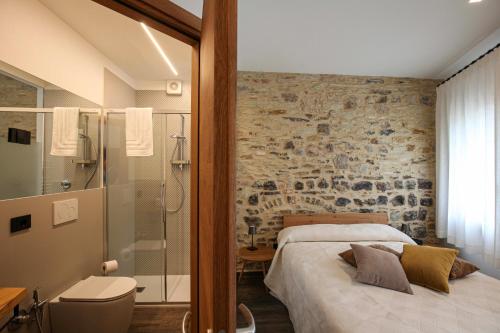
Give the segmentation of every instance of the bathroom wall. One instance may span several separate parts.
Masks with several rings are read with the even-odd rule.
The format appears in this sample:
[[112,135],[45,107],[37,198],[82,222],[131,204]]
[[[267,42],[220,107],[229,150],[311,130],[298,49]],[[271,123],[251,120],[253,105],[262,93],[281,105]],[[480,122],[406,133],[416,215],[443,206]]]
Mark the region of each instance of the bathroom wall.
[[99,105],[103,104],[104,69],[108,68],[125,80],[131,82],[131,79],[78,33],[41,3],[36,0],[1,0],[0,8],[0,59],[5,62],[37,77],[85,98]]
[[60,89],[56,89],[52,88],[50,89],[44,89],[43,94],[43,105],[45,108],[62,107],[69,107],[92,108],[100,108],[100,105],[86,99],[70,92],[66,90]]
[[435,177],[435,88],[438,81],[402,78],[247,72],[238,72],[237,150],[237,235],[239,246],[249,244],[248,224],[254,223],[259,225],[256,239],[259,244],[272,244],[281,228],[284,214],[343,212],[386,212],[392,226],[399,228],[403,225],[409,226],[411,236],[432,242],[437,241],[435,235],[434,181]]
[[136,104],[136,99],[135,90],[127,83],[107,69],[104,69],[104,93],[103,106],[106,108],[119,108],[134,107]]
[[[31,295],[34,288],[39,287],[41,299],[51,299],[78,281],[92,275],[100,275],[100,266],[103,260],[103,189],[98,189],[79,191],[11,200],[0,201],[0,235],[0,287],[28,287],[28,296],[22,304],[22,308],[27,308],[31,303]],[[58,226],[52,226],[53,217],[52,202],[60,200],[71,199],[76,197],[79,202],[79,220]],[[32,225],[31,229],[13,234],[9,233],[10,218],[28,214],[32,215]],[[45,333],[49,332],[49,316],[47,314],[44,321]],[[32,324],[30,332],[38,332]],[[24,329],[17,332],[28,332]]]
[[0,107],[30,107],[32,108],[37,106],[37,88],[22,82],[11,77],[3,74],[0,71]]
[[167,95],[165,90],[153,89],[149,90],[143,89],[136,91],[136,101],[138,107],[154,107],[155,109],[168,110],[174,112],[185,112],[190,113],[191,105],[191,84],[187,81],[183,81],[182,96]]

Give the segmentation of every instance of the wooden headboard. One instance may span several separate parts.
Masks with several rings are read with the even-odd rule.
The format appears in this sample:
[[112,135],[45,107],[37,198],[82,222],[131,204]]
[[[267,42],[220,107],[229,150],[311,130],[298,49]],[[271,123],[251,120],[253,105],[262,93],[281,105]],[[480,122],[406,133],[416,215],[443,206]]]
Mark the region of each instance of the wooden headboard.
[[376,224],[388,224],[388,218],[387,213],[333,213],[331,214],[307,214],[285,215],[283,220],[284,228],[295,226],[318,224],[367,224],[371,223]]

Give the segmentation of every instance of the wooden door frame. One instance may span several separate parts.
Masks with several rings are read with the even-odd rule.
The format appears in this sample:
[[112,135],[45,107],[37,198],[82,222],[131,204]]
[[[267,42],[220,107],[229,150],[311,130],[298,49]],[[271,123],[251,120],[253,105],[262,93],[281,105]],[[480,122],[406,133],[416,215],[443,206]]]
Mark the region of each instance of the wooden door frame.
[[235,191],[235,148],[236,102],[236,56],[237,0],[204,0],[203,13],[203,21],[170,1],[164,0],[91,0],[173,37],[192,46],[192,101],[191,111],[192,123],[191,133],[192,137],[191,200],[191,332],[234,332],[236,328]]
[[200,191],[199,230],[200,234],[199,243],[200,256],[199,267],[200,284],[199,297],[200,307],[206,313],[200,313],[199,322],[200,332],[236,332],[236,263],[235,254],[236,250],[235,233],[235,148],[237,68],[236,64],[237,34],[237,0],[204,0],[201,34],[200,65],[200,139],[199,143],[200,169],[199,187]]

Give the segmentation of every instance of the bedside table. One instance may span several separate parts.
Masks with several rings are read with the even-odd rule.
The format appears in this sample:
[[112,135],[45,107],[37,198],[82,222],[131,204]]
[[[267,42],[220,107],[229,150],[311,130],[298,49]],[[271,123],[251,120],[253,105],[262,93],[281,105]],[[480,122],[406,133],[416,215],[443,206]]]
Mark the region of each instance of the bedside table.
[[262,272],[265,278],[267,271],[266,264],[272,260],[276,251],[272,247],[262,246],[257,246],[257,250],[251,251],[245,247],[238,249],[238,256],[242,259],[243,265],[238,279],[238,283],[241,280],[244,273],[245,265],[249,262],[253,262],[260,263],[261,265]]

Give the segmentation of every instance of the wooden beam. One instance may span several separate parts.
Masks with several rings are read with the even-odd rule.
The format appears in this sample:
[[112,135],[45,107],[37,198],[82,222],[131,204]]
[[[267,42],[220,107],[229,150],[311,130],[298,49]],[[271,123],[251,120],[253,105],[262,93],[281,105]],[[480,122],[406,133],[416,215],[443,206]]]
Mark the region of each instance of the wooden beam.
[[143,22],[150,27],[167,34],[174,38],[193,46],[197,44],[201,36],[201,19],[183,9],[170,1],[164,0],[91,0],[118,12],[139,22]]

